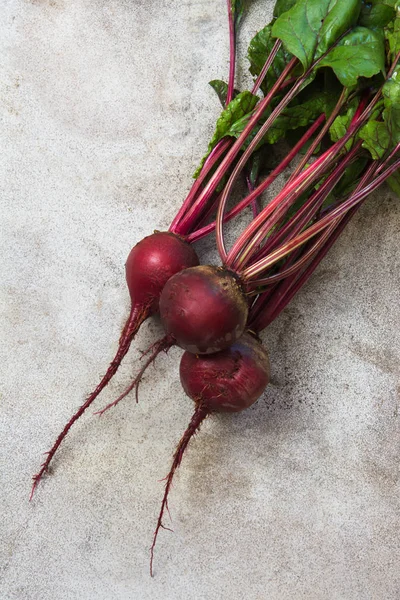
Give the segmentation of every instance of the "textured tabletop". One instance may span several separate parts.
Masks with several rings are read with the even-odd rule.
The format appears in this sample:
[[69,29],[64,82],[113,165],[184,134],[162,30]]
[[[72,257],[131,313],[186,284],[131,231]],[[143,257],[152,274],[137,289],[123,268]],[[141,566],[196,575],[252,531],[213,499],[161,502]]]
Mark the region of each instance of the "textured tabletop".
[[[220,108],[208,80],[227,77],[228,55],[226,8],[223,0],[2,0],[0,8],[1,262],[0,433],[0,600],[398,600],[400,596],[400,443],[400,239],[400,204],[385,186],[367,202],[304,289],[263,335],[272,362],[272,383],[257,404],[241,415],[209,418],[187,452],[169,499],[174,533],[162,530],[156,550],[154,579],[149,578],[149,549],[162,495],[161,478],[167,473],[173,450],[191,416],[192,405],[178,382],[179,349],[171,349],[144,378],[138,406],[132,396],[101,418],[88,414],[72,429],[32,502],[28,502],[30,478],[67,419],[97,382],[112,357],[130,304],[124,278],[124,262],[131,247],[152,229],[166,229],[190,186],[192,173],[207,144]],[[97,410],[120,394],[137,368],[138,354],[161,334],[161,325],[154,320],[146,323],[114,381],[94,405]],[[273,2],[256,0],[241,32],[239,50],[243,58],[248,40],[271,16]],[[215,260],[212,238],[198,247],[204,260]],[[240,60],[239,80],[245,81],[246,61]]]

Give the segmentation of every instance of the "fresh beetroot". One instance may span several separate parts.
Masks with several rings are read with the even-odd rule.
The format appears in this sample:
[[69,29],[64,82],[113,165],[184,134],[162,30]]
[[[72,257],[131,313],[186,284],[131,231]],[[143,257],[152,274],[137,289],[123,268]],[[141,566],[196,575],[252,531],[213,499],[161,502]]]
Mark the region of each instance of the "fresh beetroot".
[[210,266],[199,266],[183,270],[171,278],[164,287],[160,297],[160,315],[167,334],[172,336],[178,345],[189,352],[205,354],[217,352],[226,348],[239,339],[245,329],[248,313],[248,305],[239,280],[234,273],[222,268]]
[[213,355],[196,355],[186,351],[183,355],[180,364],[180,379],[185,392],[197,405],[201,404],[211,412],[238,412],[251,406],[260,396],[269,382],[270,371],[268,354],[259,341],[250,334],[246,332],[240,339],[227,349]]
[[31,498],[38,483],[48,468],[52,458],[73,424],[79,419],[100,393],[108,384],[117,371],[133,340],[142,323],[151,315],[158,311],[160,294],[165,284],[171,276],[183,269],[200,264],[194,248],[186,242],[181,237],[169,232],[155,232],[136,244],[129,254],[126,264],[126,279],[131,299],[131,309],[120,338],[117,352],[106,373],[99,384],[65,426],[53,445],[39,471],[33,478]]
[[131,299],[133,310],[137,307],[144,307],[152,314],[158,311],[159,299],[163,288],[168,280],[174,275],[183,269],[199,265],[199,259],[193,247],[182,238],[169,232],[156,232],[146,237],[133,247],[126,262],[126,279]]
[[245,333],[242,337],[227,349],[212,355],[196,355],[187,351],[183,354],[180,365],[180,377],[182,385],[186,393],[195,403],[195,411],[189,424],[176,449],[170,471],[166,478],[166,485],[151,549],[150,573],[153,574],[153,562],[155,545],[160,528],[165,528],[162,521],[164,513],[168,506],[168,497],[174,475],[180,464],[189,442],[207,416],[213,413],[239,412],[254,404],[263,392],[270,380],[270,366],[268,354],[259,341],[252,335]]

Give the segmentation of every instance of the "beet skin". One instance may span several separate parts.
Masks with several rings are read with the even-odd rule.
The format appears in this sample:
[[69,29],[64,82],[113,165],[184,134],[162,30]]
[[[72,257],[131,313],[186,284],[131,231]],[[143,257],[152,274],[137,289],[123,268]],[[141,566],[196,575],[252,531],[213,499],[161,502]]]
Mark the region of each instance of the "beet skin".
[[270,379],[270,366],[267,352],[254,337],[247,333],[227,349],[212,355],[197,355],[187,352],[182,356],[180,367],[180,376],[182,385],[187,395],[210,412],[238,412],[251,406],[262,394]]
[[248,305],[238,278],[234,273],[219,267],[209,266],[199,266],[183,270],[168,280],[161,294],[159,307],[161,318],[167,334],[171,335],[179,346],[190,352],[203,354],[214,353],[228,347],[240,337],[244,330],[248,314]]
[[196,253],[192,246],[183,239],[171,232],[156,232],[144,238],[133,247],[129,255],[125,266],[126,272],[126,279],[131,299],[132,305],[149,306],[151,313],[157,312],[161,292],[168,279],[183,269],[198,265],[199,261]]

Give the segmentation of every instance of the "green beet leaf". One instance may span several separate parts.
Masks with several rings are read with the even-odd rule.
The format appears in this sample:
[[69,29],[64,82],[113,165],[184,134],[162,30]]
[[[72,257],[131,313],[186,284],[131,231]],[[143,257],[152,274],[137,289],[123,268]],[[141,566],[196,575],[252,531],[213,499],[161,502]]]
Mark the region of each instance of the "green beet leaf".
[[358,77],[371,77],[376,74],[385,70],[385,54],[384,39],[381,31],[376,31],[363,27],[355,27],[351,32],[341,39],[338,45],[333,48],[323,60],[319,63],[318,68],[325,67],[331,67],[340,81],[344,86],[349,87],[356,85]]
[[278,155],[274,152],[274,148],[268,145],[264,145],[258,150],[253,153],[249,159],[248,163],[246,165],[246,174],[252,186],[256,187],[259,182],[260,177],[268,175],[280,162]]
[[318,94],[305,102],[296,106],[290,106],[283,110],[279,116],[274,120],[273,124],[263,138],[263,143],[273,144],[285,137],[286,132],[310,125],[323,113],[325,112],[327,100],[324,94]]
[[[249,70],[255,79],[259,76],[276,40],[272,37],[271,30],[271,25],[267,25],[254,36],[250,43],[247,56],[250,63]],[[262,91],[266,93],[276,81],[292,57],[292,55],[286,51],[285,47],[281,47],[277,53],[272,65],[267,74],[261,86]]]
[[385,30],[385,35],[389,45],[390,55],[393,61],[400,50],[400,3],[397,11],[397,15],[395,19],[389,23]]
[[[220,101],[221,105],[225,108],[228,90],[228,84],[221,80],[213,80],[208,83],[215,91]],[[240,92],[236,89],[234,91],[233,98],[235,98]]]
[[373,118],[362,128],[359,135],[363,141],[363,145],[371,154],[374,159],[381,158],[387,150],[393,149],[400,141],[400,69],[395,71],[394,76],[384,84],[382,91],[384,107],[382,114],[382,120],[378,120]]
[[315,59],[319,57],[336,42],[338,38],[357,22],[361,7],[361,0],[298,0],[290,9],[279,16],[272,27],[272,35],[280,39],[288,51],[299,59],[306,71]]
[[[333,142],[336,142],[342,138],[347,132],[349,128],[359,102],[355,99],[349,105],[344,113],[336,117],[329,130],[330,137]],[[349,140],[346,145],[346,149],[349,150],[352,146],[353,141]]]
[[319,42],[315,58],[318,58],[331,48],[332,46],[348,29],[356,24],[361,10],[361,4],[360,0],[331,0],[319,32]]
[[250,158],[248,165],[246,165],[247,169],[247,176],[250,183],[253,188],[257,187],[258,178],[260,173],[261,161],[261,152],[254,152]]
[[387,124],[393,144],[394,146],[400,142],[400,66],[395,71],[392,78],[385,83],[382,90],[385,108],[383,112],[383,116],[384,120]]
[[360,137],[363,141],[363,147],[369,151],[373,159],[376,160],[382,158],[389,147],[391,142],[389,130],[386,123],[377,121],[369,121],[361,130],[359,134]]
[[225,82],[221,80],[213,80],[209,82],[209,84],[214,90],[216,92],[222,106],[224,107],[226,103],[227,96],[228,90],[228,84]]
[[[309,126],[323,113],[328,111],[327,107],[331,105],[331,98],[325,93],[318,90],[305,101],[285,108],[274,121],[257,146],[257,151],[265,144],[274,144],[285,137],[287,132]],[[249,92],[241,92],[228,106],[218,119],[216,129],[207,151],[194,175],[197,178],[207,157],[220,139],[226,136],[237,138],[241,135],[248,122],[251,111],[254,107],[258,98]],[[243,149],[246,149],[270,114],[272,108],[267,108],[262,118],[243,144]]]
[[359,21],[360,25],[368,27],[384,27],[392,21],[395,15],[395,5],[397,0],[363,0]]
[[[257,145],[257,150],[265,144],[274,144],[286,137],[288,132],[309,126],[323,113],[327,111],[328,100],[326,95],[322,92],[317,92],[300,104],[291,105],[286,108],[276,117],[268,130]],[[254,129],[243,146],[245,149],[254,138],[261,126],[269,116],[270,112],[268,111],[260,123]],[[238,121],[234,127],[243,130],[245,123]],[[242,131],[237,131],[238,136]]]

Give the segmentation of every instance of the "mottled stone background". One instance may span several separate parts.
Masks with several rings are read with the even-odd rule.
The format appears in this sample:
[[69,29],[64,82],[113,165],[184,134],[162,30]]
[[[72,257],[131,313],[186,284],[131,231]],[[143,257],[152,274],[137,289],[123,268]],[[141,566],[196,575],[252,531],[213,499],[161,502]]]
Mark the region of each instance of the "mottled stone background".
[[[398,600],[400,596],[399,542],[400,376],[399,292],[400,286],[400,204],[385,187],[367,202],[308,285],[263,336],[272,356],[273,383],[263,398],[243,415],[210,418],[190,447],[170,498],[174,533],[161,532],[156,553],[155,579],[148,577],[149,548],[163,489],[160,479],[166,474],[174,446],[190,418],[192,407],[180,387],[177,370],[180,353],[176,348],[161,358],[143,383],[139,406],[131,397],[101,419],[89,413],[74,427],[54,462],[53,476],[45,479],[31,505],[27,502],[31,475],[64,423],[95,384],[111,358],[128,309],[128,295],[124,281],[124,260],[133,244],[154,228],[166,228],[189,188],[191,174],[205,147],[220,107],[207,80],[226,76],[228,61],[225,3],[221,0],[2,0],[0,8],[1,202],[1,243],[0,584],[0,600],[241,600]],[[153,320],[144,326],[135,346],[108,391],[95,403],[98,409],[116,396],[130,379],[141,350],[160,334],[160,325]],[[270,18],[273,2],[257,0],[242,30],[240,49],[243,57],[248,39]],[[205,258],[212,260],[212,240],[200,248]],[[239,79],[244,82],[246,65],[242,59]]]

